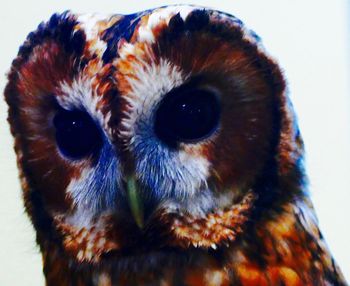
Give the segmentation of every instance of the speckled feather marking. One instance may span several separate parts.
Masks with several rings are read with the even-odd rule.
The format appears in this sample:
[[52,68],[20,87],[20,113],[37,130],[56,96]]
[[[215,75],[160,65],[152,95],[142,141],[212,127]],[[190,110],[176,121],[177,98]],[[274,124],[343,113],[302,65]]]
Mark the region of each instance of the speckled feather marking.
[[120,249],[118,243],[115,238],[110,236],[113,235],[113,225],[109,223],[109,216],[107,215],[100,217],[98,221],[89,224],[84,227],[79,226],[77,227],[72,226],[71,222],[70,222],[61,215],[55,216],[55,223],[59,231],[63,236],[63,245],[68,254],[75,258],[78,262],[89,262],[96,263],[100,261],[101,255],[106,254],[112,251]]
[[179,246],[183,248],[187,248],[190,246],[215,249],[222,245],[228,246],[230,242],[234,241],[238,235],[243,231],[242,227],[249,218],[249,212],[251,211],[255,199],[253,193],[247,193],[247,194],[240,203],[235,204],[228,209],[199,218],[186,214],[176,214],[172,215],[167,209],[168,214],[163,214],[161,221],[169,221],[168,215],[170,218],[171,225],[170,227],[172,236],[169,242],[170,245]]

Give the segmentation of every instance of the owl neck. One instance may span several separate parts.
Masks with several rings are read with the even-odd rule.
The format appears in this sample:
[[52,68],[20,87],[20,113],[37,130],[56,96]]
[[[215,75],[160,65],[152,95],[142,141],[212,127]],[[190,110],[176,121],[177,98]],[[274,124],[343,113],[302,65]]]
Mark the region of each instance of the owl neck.
[[141,253],[134,257],[125,257],[126,253],[114,258],[109,258],[97,264],[90,264],[78,263],[67,257],[55,243],[47,243],[41,244],[44,264],[44,271],[47,285],[156,285],[162,281],[168,285],[177,285],[185,280],[186,285],[228,285],[228,283],[240,283],[240,285],[347,285],[330,254],[319,230],[312,206],[307,199],[302,199],[295,203],[287,203],[277,212],[247,228],[233,244],[213,250],[204,250],[192,248],[183,250],[165,249],[160,252]]
[[235,271],[242,285],[346,285],[345,281],[329,251],[320,231],[318,226],[318,222],[311,203],[308,198],[304,197],[295,202],[284,204],[279,211],[274,211],[261,223],[255,224],[252,230],[247,237],[243,237],[237,246],[232,256]]

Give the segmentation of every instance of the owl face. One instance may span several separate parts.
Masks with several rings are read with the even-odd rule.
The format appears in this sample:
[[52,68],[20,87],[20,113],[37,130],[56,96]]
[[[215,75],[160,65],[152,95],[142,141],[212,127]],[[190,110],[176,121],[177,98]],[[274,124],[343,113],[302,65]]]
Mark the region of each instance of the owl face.
[[173,6],[129,15],[76,15],[68,12],[61,15],[54,15],[29,35],[12,67],[5,93],[10,108],[9,119],[15,140],[26,207],[37,230],[39,243],[46,239],[59,241],[65,251],[79,261],[98,261],[108,254],[139,249],[158,249],[163,247],[200,248],[216,247],[234,241],[249,219],[266,204],[273,204],[278,200],[288,200],[294,193],[288,191],[279,195],[273,186],[278,183],[287,185],[289,176],[297,173],[302,146],[286,97],[285,84],[280,70],[276,63],[267,56],[257,36],[243,26],[242,22],[233,16],[207,9],[191,6]]

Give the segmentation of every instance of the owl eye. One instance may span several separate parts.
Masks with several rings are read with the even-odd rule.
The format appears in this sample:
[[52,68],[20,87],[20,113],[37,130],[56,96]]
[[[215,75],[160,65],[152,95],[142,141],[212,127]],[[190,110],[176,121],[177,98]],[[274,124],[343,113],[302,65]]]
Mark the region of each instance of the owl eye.
[[156,134],[164,141],[169,144],[175,144],[178,142],[196,142],[209,136],[214,132],[218,125],[220,117],[220,107],[217,93],[211,90],[200,88],[193,88],[185,90],[180,88],[169,93],[161,102],[156,114],[155,127]]
[[80,159],[85,156],[90,155],[100,147],[102,142],[101,133],[92,118],[86,113],[81,111],[75,110],[70,111],[66,110],[61,110],[54,116],[53,122],[56,129],[56,140],[58,147],[63,155],[75,159]]

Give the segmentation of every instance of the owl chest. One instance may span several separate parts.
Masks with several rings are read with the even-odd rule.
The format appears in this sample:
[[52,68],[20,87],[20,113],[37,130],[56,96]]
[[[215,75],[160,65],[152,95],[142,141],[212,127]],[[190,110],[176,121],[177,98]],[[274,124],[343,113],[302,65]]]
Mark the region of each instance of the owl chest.
[[[284,245],[264,239],[258,247],[258,242],[254,245],[244,242],[233,247],[227,248],[223,251],[188,251],[184,253],[164,252],[125,258],[115,258],[104,261],[97,265],[75,264],[64,258],[58,252],[50,251],[44,255],[44,270],[48,285],[94,285],[98,286],[121,285],[186,285],[191,286],[234,285],[327,285],[325,279],[329,267],[325,258],[318,258],[312,257],[312,245],[296,245],[292,248],[292,241],[284,241]],[[290,249],[282,248],[289,244]]]

